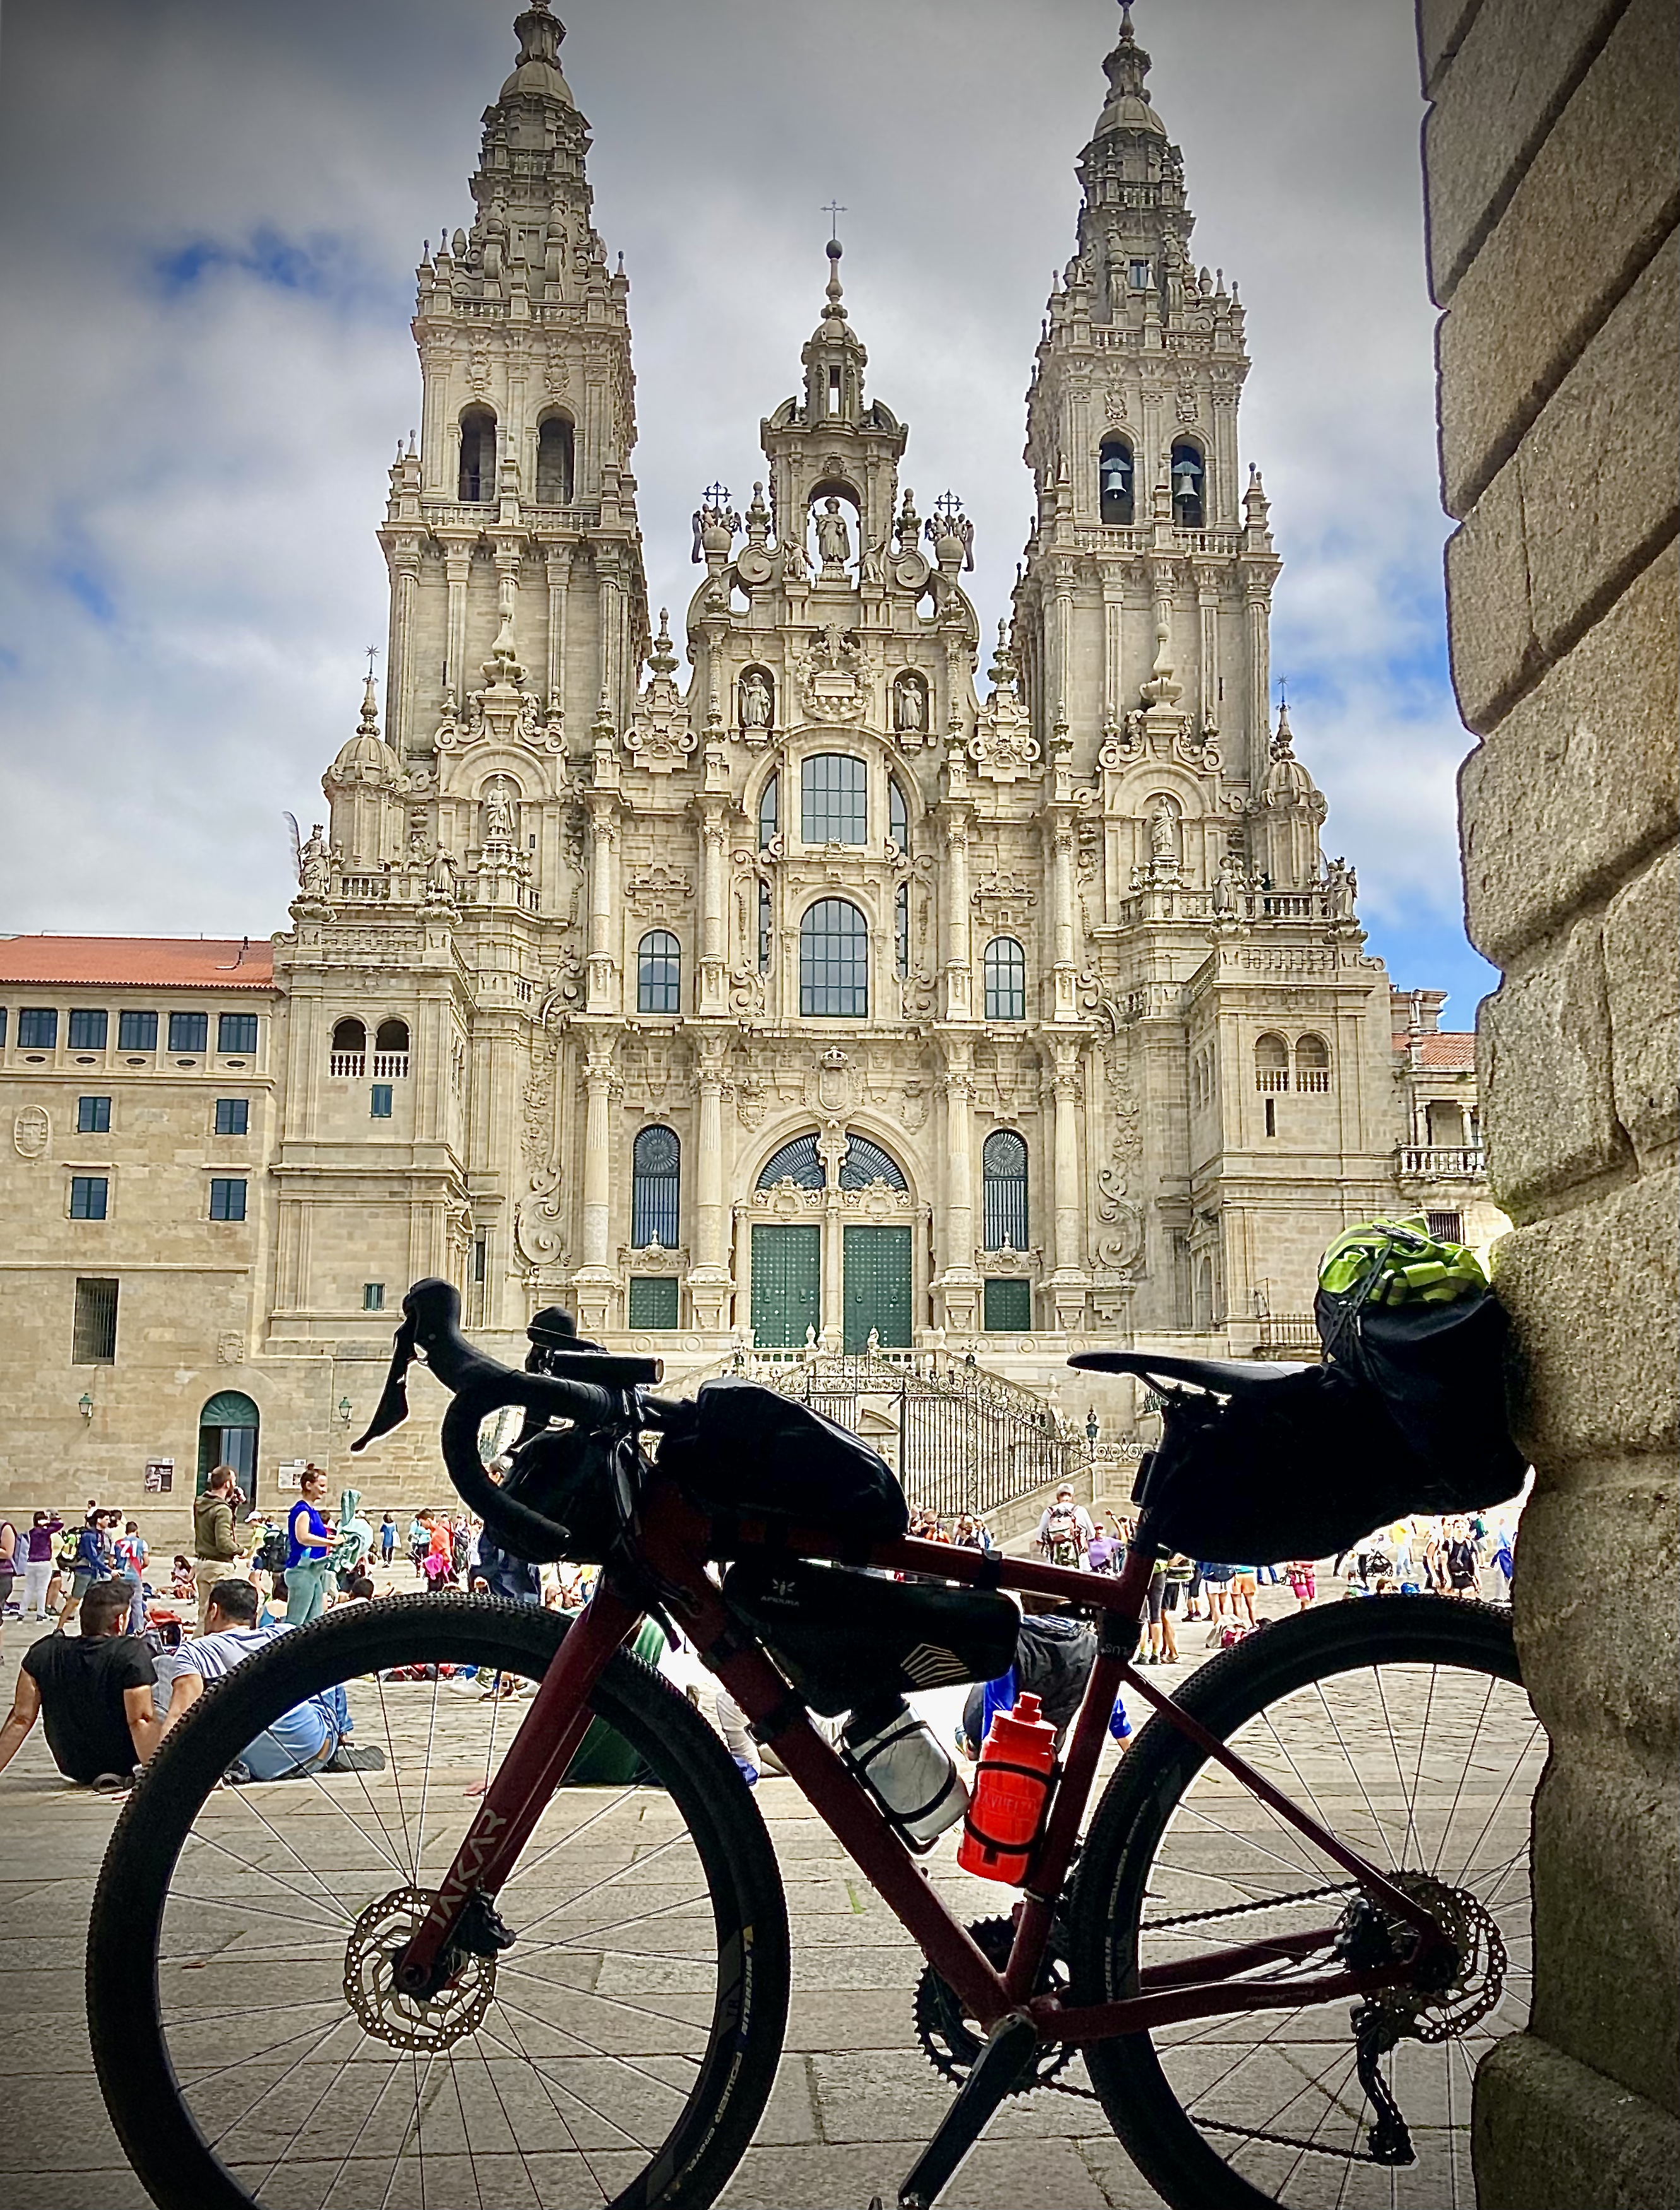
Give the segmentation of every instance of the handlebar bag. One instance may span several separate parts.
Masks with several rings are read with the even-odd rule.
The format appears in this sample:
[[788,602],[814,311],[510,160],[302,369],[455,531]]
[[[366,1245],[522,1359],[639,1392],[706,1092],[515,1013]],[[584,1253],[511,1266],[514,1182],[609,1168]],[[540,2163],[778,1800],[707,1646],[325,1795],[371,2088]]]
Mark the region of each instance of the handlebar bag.
[[849,1430],[792,1398],[746,1380],[721,1379],[701,1385],[692,1432],[669,1434],[661,1445],[660,1461],[702,1507],[711,1513],[782,1519],[838,1536],[865,1547],[903,1537],[909,1527],[909,1507],[897,1480],[885,1462]]

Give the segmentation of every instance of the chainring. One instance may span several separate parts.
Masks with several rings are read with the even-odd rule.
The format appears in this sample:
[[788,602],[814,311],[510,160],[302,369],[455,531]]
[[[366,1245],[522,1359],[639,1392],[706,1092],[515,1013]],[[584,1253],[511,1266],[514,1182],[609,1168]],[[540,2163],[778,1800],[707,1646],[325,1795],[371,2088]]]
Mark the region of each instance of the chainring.
[[[930,1965],[925,1967],[917,1983],[914,2011],[916,2035],[933,2068],[942,2077],[960,2085],[966,2079],[987,2038],[950,1985]],[[1007,1964],[1015,1933],[1013,1918],[998,1916],[973,1923],[966,1930],[993,1966],[1000,1971]],[[1072,2044],[1061,2044],[1041,2049],[1017,2093],[1026,2093],[1056,2079],[1078,2052]],[[1069,1978],[1065,1966],[1053,1954],[1048,1960],[1048,1984],[1042,1992],[1065,1993]]]

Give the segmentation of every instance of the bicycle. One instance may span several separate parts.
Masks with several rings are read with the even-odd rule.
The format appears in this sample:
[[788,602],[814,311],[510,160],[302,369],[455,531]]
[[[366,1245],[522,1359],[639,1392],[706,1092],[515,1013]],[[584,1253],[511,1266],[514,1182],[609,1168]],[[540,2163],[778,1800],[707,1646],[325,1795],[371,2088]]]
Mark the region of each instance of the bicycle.
[[[442,1447],[455,1486],[500,1540],[547,1556],[599,1551],[598,1585],[576,1620],[508,1603],[420,1594],[358,1605],[283,1638],[214,1686],[163,1745],[112,1834],[90,1923],[87,1983],[93,2048],[105,2098],[129,2159],[161,2210],[322,2210],[710,2204],[747,2153],[774,2080],[789,2008],[790,1938],[781,1876],[758,1805],[715,1732],[680,1692],[624,1647],[650,1618],[680,1627],[925,1955],[915,2011],[922,2045],[958,2092],[896,2196],[901,2210],[934,2204],[1006,2097],[1037,2089],[1092,2097],[1145,2177],[1171,2204],[1227,2210],[1267,2201],[1429,2209],[1471,2199],[1468,2102],[1476,2060],[1526,2018],[1529,1808],[1544,1754],[1503,1614],[1426,1597],[1367,1597],[1272,1622],[1169,1694],[1133,1664],[1153,1555],[1146,1509],[1118,1578],[870,1532],[861,1505],[804,1527],[771,1508],[788,1492],[897,1495],[888,1470],[843,1429],[764,1461],[705,1438],[756,1395],[812,1420],[770,1391],[684,1404],[652,1396],[659,1363],[575,1347],[541,1315],[525,1373],[499,1366],[462,1338],[455,1290],[433,1282],[411,1290],[375,1434],[404,1416],[409,1356],[451,1391]],[[963,1924],[868,1789],[812,1724],[783,1637],[775,1657],[732,1587],[744,1567],[749,1588],[827,1574],[851,1605],[988,1609],[1004,1591],[1056,1601],[1095,1625],[1097,1651],[1013,1912]],[[241,1748],[294,1702],[337,1686],[384,1765],[263,1789],[221,1784]],[[1117,1352],[1101,1362],[1172,1388],[1264,1388],[1267,1370]],[[1115,1694],[1153,1708],[1085,1822]],[[483,1470],[480,1426],[511,1405],[526,1416],[503,1488]],[[855,1638],[836,1656],[861,1679],[888,1659]],[[529,1689],[514,1700],[471,1692],[499,1674]]]

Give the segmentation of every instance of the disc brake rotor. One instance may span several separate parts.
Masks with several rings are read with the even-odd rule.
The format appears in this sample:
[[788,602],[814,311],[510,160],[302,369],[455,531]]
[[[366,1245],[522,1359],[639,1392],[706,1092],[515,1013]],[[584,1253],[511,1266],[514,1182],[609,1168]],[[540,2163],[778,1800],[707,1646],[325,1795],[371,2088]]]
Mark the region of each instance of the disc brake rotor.
[[495,1984],[496,1958],[457,1952],[457,1968],[431,1997],[419,1998],[397,1990],[395,1981],[396,1963],[436,1900],[432,1891],[402,1886],[369,1905],[356,1920],[348,1940],[343,1979],[344,1994],[367,2034],[399,2049],[424,2052],[445,2050],[475,2030],[488,2010]]
[[[944,1978],[928,1965],[919,1978],[915,2001],[915,2021],[918,2038],[931,2065],[943,2078],[959,2083],[964,2080],[985,2044],[985,2034]],[[1000,1971],[1007,1963],[1016,1930],[1012,1918],[999,1917],[976,1922],[966,1929],[991,1965]],[[1041,2050],[1018,2092],[1026,2092],[1055,2079],[1078,2053],[1073,2045],[1050,2045]],[[1065,1992],[1068,1973],[1058,1959],[1048,1960],[1047,1985],[1041,1992]]]
[[1470,1890],[1450,1887],[1423,1873],[1401,1870],[1391,1875],[1396,1884],[1430,1912],[1458,1954],[1452,1973],[1438,1988],[1399,1983],[1374,1991],[1364,1999],[1399,2034],[1431,2044],[1461,2033],[1495,2008],[1503,1991],[1508,1959],[1496,1920]]

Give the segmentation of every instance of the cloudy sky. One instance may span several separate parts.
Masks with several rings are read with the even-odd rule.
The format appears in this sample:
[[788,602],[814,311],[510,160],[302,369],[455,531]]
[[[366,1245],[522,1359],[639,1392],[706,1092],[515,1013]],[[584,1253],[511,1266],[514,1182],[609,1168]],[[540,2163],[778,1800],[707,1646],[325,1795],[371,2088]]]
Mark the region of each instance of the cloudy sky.
[[[420,241],[466,221],[480,116],[512,58],[510,0],[7,0],[0,53],[0,930],[265,934],[284,924],[291,875],[282,808],[311,818],[321,771],[355,721],[364,646],[384,636],[384,567],[374,537],[390,453],[417,418],[419,376],[407,327]],[[692,588],[686,518],[705,482],[751,485],[758,419],[791,389],[825,278],[824,202],[843,202],[848,306],[869,349],[871,387],[911,426],[906,476],[922,505],[952,486],[977,523],[976,599],[988,626],[1003,609],[1030,512],[1021,402],[1050,273],[1073,250],[1076,158],[1099,112],[1115,0],[562,0],[568,79],[593,129],[596,224],[630,271],[641,439],[636,462],[654,604],[681,609]],[[1451,1022],[1466,1025],[1490,974],[1463,940],[1453,816],[1453,773],[1465,746],[1446,676],[1429,305],[1423,279],[1417,77],[1410,0],[1137,0],[1154,102],[1184,152],[1200,259],[1240,279],[1254,365],[1242,410],[1242,457],[1262,464],[1284,557],[1273,639],[1302,751],[1332,801],[1326,846],[1357,864],[1371,939],[1401,984],[1448,987]]]

